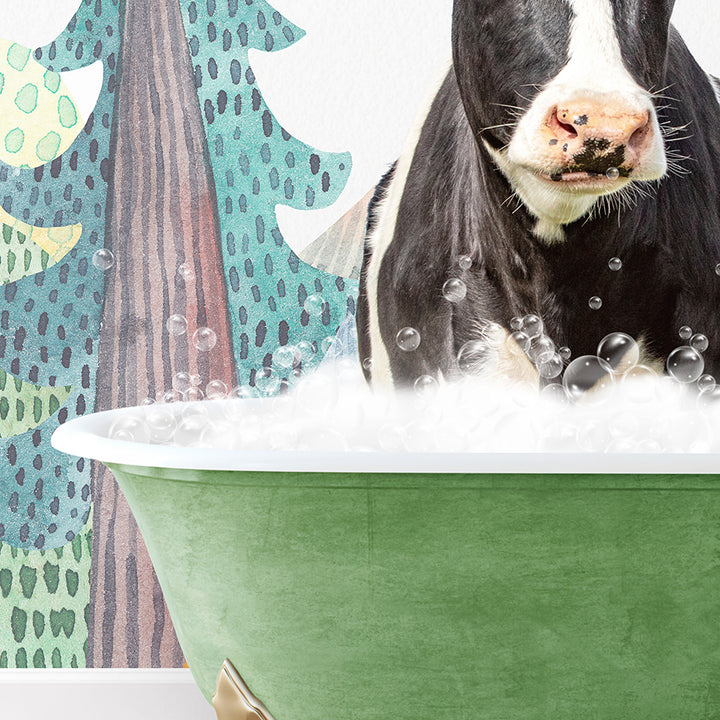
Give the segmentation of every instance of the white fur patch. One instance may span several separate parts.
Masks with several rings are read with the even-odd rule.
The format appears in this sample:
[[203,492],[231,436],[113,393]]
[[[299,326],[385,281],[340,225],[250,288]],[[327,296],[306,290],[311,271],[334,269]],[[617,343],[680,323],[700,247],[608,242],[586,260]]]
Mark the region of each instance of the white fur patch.
[[370,342],[370,355],[372,359],[372,385],[378,387],[392,387],[393,383],[389,357],[381,336],[378,303],[378,287],[380,268],[385,254],[394,238],[397,216],[411,165],[422,130],[434,100],[449,71],[449,66],[446,67],[433,85],[432,90],[417,116],[398,161],[393,177],[383,200],[379,202],[375,209],[378,219],[377,224],[367,240],[373,251],[368,267],[367,278],[368,315]]
[[556,187],[537,177],[536,172],[549,169],[538,166],[538,159],[546,149],[538,145],[537,128],[544,124],[555,106],[584,97],[620,102],[628,112],[650,113],[654,137],[652,146],[633,173],[633,180],[657,180],[665,174],[667,166],[662,135],[649,92],[639,86],[625,67],[615,27],[611,0],[564,0],[570,4],[574,14],[571,29],[567,65],[542,90],[518,124],[508,149],[494,154],[496,161],[530,212],[540,220],[538,227],[540,238],[557,241],[559,232],[546,232],[549,227],[575,221],[589,212],[601,194],[575,194],[560,186]]

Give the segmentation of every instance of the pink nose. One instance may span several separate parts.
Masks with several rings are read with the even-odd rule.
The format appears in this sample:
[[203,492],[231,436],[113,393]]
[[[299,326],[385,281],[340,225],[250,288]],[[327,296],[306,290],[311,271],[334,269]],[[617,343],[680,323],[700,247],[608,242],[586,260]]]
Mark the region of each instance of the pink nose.
[[610,167],[622,167],[629,172],[639,164],[645,151],[651,144],[653,129],[649,112],[623,107],[616,102],[603,102],[588,98],[581,98],[570,103],[558,105],[552,109],[541,132],[546,139],[552,154],[556,156],[559,166],[604,173]]

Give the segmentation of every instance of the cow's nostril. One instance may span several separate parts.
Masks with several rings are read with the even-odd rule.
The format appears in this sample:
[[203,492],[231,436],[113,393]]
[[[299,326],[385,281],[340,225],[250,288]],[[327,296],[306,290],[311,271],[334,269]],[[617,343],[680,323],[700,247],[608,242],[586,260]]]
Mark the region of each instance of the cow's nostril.
[[567,117],[567,113],[560,113],[556,108],[551,114],[549,122],[554,134],[561,140],[572,140],[578,136],[578,132],[572,124],[564,121]]
[[628,143],[629,147],[633,149],[639,149],[643,144],[650,131],[651,126],[650,126],[649,117],[646,122],[635,130],[630,137]]

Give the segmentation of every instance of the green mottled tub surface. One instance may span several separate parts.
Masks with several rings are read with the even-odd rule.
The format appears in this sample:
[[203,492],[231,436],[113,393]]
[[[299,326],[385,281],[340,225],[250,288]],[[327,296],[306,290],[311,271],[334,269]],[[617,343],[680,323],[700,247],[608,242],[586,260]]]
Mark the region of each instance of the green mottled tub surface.
[[221,664],[228,657],[276,720],[577,720],[696,720],[720,717],[720,483],[716,475],[589,475],[354,473],[350,455],[346,472],[212,471],[150,468],[110,462],[143,532],[188,662],[203,693],[210,699]]

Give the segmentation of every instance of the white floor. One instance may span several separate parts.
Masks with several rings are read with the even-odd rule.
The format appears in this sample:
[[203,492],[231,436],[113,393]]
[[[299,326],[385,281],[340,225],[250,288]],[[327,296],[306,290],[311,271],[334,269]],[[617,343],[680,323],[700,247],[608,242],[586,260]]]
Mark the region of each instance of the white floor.
[[214,709],[204,698],[193,681],[189,670],[89,670],[85,669],[51,670],[30,669],[26,670],[2,669],[0,673],[0,717],[9,720],[131,720],[216,720]]

